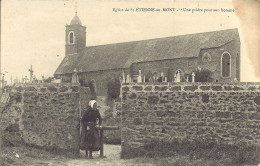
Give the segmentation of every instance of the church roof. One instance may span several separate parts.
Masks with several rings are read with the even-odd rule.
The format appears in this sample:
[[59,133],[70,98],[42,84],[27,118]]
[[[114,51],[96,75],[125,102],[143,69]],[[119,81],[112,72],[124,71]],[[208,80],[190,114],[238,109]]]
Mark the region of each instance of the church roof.
[[78,25],[76,24],[81,25],[82,25],[81,21],[77,15],[77,12],[72,20],[71,19],[70,25]]
[[73,71],[76,67],[78,72],[85,72],[103,70],[115,69],[124,68],[128,68],[134,63],[140,62],[161,60],[168,59],[172,59],[188,57],[197,57],[201,49],[208,48],[218,47],[229,42],[233,40],[239,40],[238,29],[230,29],[226,30],[192,34],[154,39],[113,44],[102,45],[86,47],[82,55],[67,55],[57,69],[55,74],[73,73]]

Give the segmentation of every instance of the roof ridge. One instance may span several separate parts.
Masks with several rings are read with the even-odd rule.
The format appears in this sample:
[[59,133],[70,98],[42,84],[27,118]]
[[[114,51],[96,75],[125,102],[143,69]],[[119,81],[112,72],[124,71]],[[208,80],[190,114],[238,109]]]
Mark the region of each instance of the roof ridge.
[[89,46],[84,47],[87,48],[101,46],[114,45],[119,44],[132,43],[144,41],[163,39],[171,38],[176,37],[180,37],[184,36],[195,35],[209,33],[219,32],[223,31],[238,30],[238,28],[233,28],[229,29],[220,30],[210,31],[204,32],[194,33],[184,34],[175,36],[161,37],[149,39],[139,40],[130,41],[122,42],[114,43],[104,44]]

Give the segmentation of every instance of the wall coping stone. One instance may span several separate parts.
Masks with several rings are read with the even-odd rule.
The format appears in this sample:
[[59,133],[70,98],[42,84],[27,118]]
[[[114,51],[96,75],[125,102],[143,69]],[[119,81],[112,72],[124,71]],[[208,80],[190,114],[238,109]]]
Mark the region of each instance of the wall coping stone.
[[[138,91],[147,91],[147,90],[146,87],[152,87],[150,91],[150,88],[148,91],[151,92],[157,91],[161,91],[159,88],[164,87],[163,91],[170,92],[178,91],[197,92],[220,92],[224,91],[231,92],[242,92],[240,91],[249,92],[247,91],[254,92],[259,92],[260,90],[260,82],[248,82],[228,83],[212,83],[206,82],[208,83],[202,82],[197,82],[193,83],[189,82],[169,83],[152,83],[148,82],[150,83],[123,83],[121,87],[122,91],[123,92]],[[132,88],[137,86],[141,87],[142,86],[144,87],[141,89]],[[172,90],[172,87],[176,87],[178,86],[182,88],[173,88]],[[197,87],[191,90],[190,89],[191,87]],[[127,87],[127,91],[126,90]]]
[[156,82],[155,83],[149,82],[145,82],[140,83],[122,83],[122,86],[129,85],[209,85],[214,86],[231,85],[260,85],[260,82],[235,82],[229,83],[231,82],[220,82],[222,83],[218,82],[160,82],[162,83]]
[[48,85],[61,86],[80,86],[80,84],[78,83],[17,83],[16,82],[15,87],[20,86],[26,87],[31,86],[42,86],[47,85],[50,86]]

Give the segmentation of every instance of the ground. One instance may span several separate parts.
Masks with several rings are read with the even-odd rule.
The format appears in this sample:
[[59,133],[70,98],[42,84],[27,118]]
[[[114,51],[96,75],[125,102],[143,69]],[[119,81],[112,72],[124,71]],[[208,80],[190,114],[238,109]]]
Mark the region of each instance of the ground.
[[[8,165],[17,166],[84,166],[88,165],[93,166],[149,166],[153,165],[158,166],[212,166],[240,165],[240,164],[232,164],[229,158],[222,157],[221,159],[203,159],[195,158],[191,159],[189,155],[181,154],[175,154],[171,156],[167,157],[156,157],[152,158],[146,157],[141,157],[130,159],[120,159],[120,153],[121,149],[120,145],[108,145],[104,144],[104,152],[105,158],[99,158],[99,151],[93,154],[94,159],[85,159],[83,150],[81,153],[81,157],[77,158],[67,157],[62,156],[64,155],[55,155],[52,153],[30,147],[21,146],[17,147],[4,147],[2,151],[2,158],[0,155],[0,166],[10,166]],[[243,165],[256,165],[258,164],[241,164]]]
[[[83,166],[87,165],[96,166],[121,166],[140,165],[154,165],[151,163],[141,163],[144,161],[133,159],[120,159],[120,153],[121,149],[120,145],[105,145],[104,148],[105,148],[104,152],[105,156],[105,158],[100,158],[99,156],[99,152],[95,153],[94,155],[94,159],[84,159],[83,157],[80,159],[71,160],[66,162],[66,165],[71,166]],[[84,153],[82,153],[80,154],[84,155]]]
[[4,148],[3,153],[3,159],[5,162],[1,166],[7,165],[22,166],[84,166],[88,165],[95,166],[116,166],[147,165],[153,165],[153,163],[147,160],[137,159],[120,159],[120,153],[121,149],[120,145],[104,145],[104,153],[105,157],[100,159],[99,155],[99,151],[94,153],[93,154],[94,159],[85,159],[84,155],[85,155],[84,151],[81,151],[81,157],[73,159],[74,158],[67,158],[63,156],[59,155],[52,155],[51,153],[47,152],[37,149],[25,147],[8,147]]

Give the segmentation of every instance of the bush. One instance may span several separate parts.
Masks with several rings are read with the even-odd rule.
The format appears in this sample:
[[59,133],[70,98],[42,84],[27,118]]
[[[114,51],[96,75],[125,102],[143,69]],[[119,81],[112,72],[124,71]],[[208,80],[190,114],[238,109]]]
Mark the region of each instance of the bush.
[[51,83],[54,78],[55,77],[48,77],[48,78],[43,80],[45,84],[46,83]]
[[[201,69],[203,70],[197,70],[193,71],[191,74],[187,75],[189,76],[189,82],[193,81],[192,80],[192,74],[194,72],[195,74],[195,82],[211,82],[213,81],[212,74],[213,76],[213,72],[210,72],[212,71],[205,69]],[[187,74],[185,77],[186,79]]]

